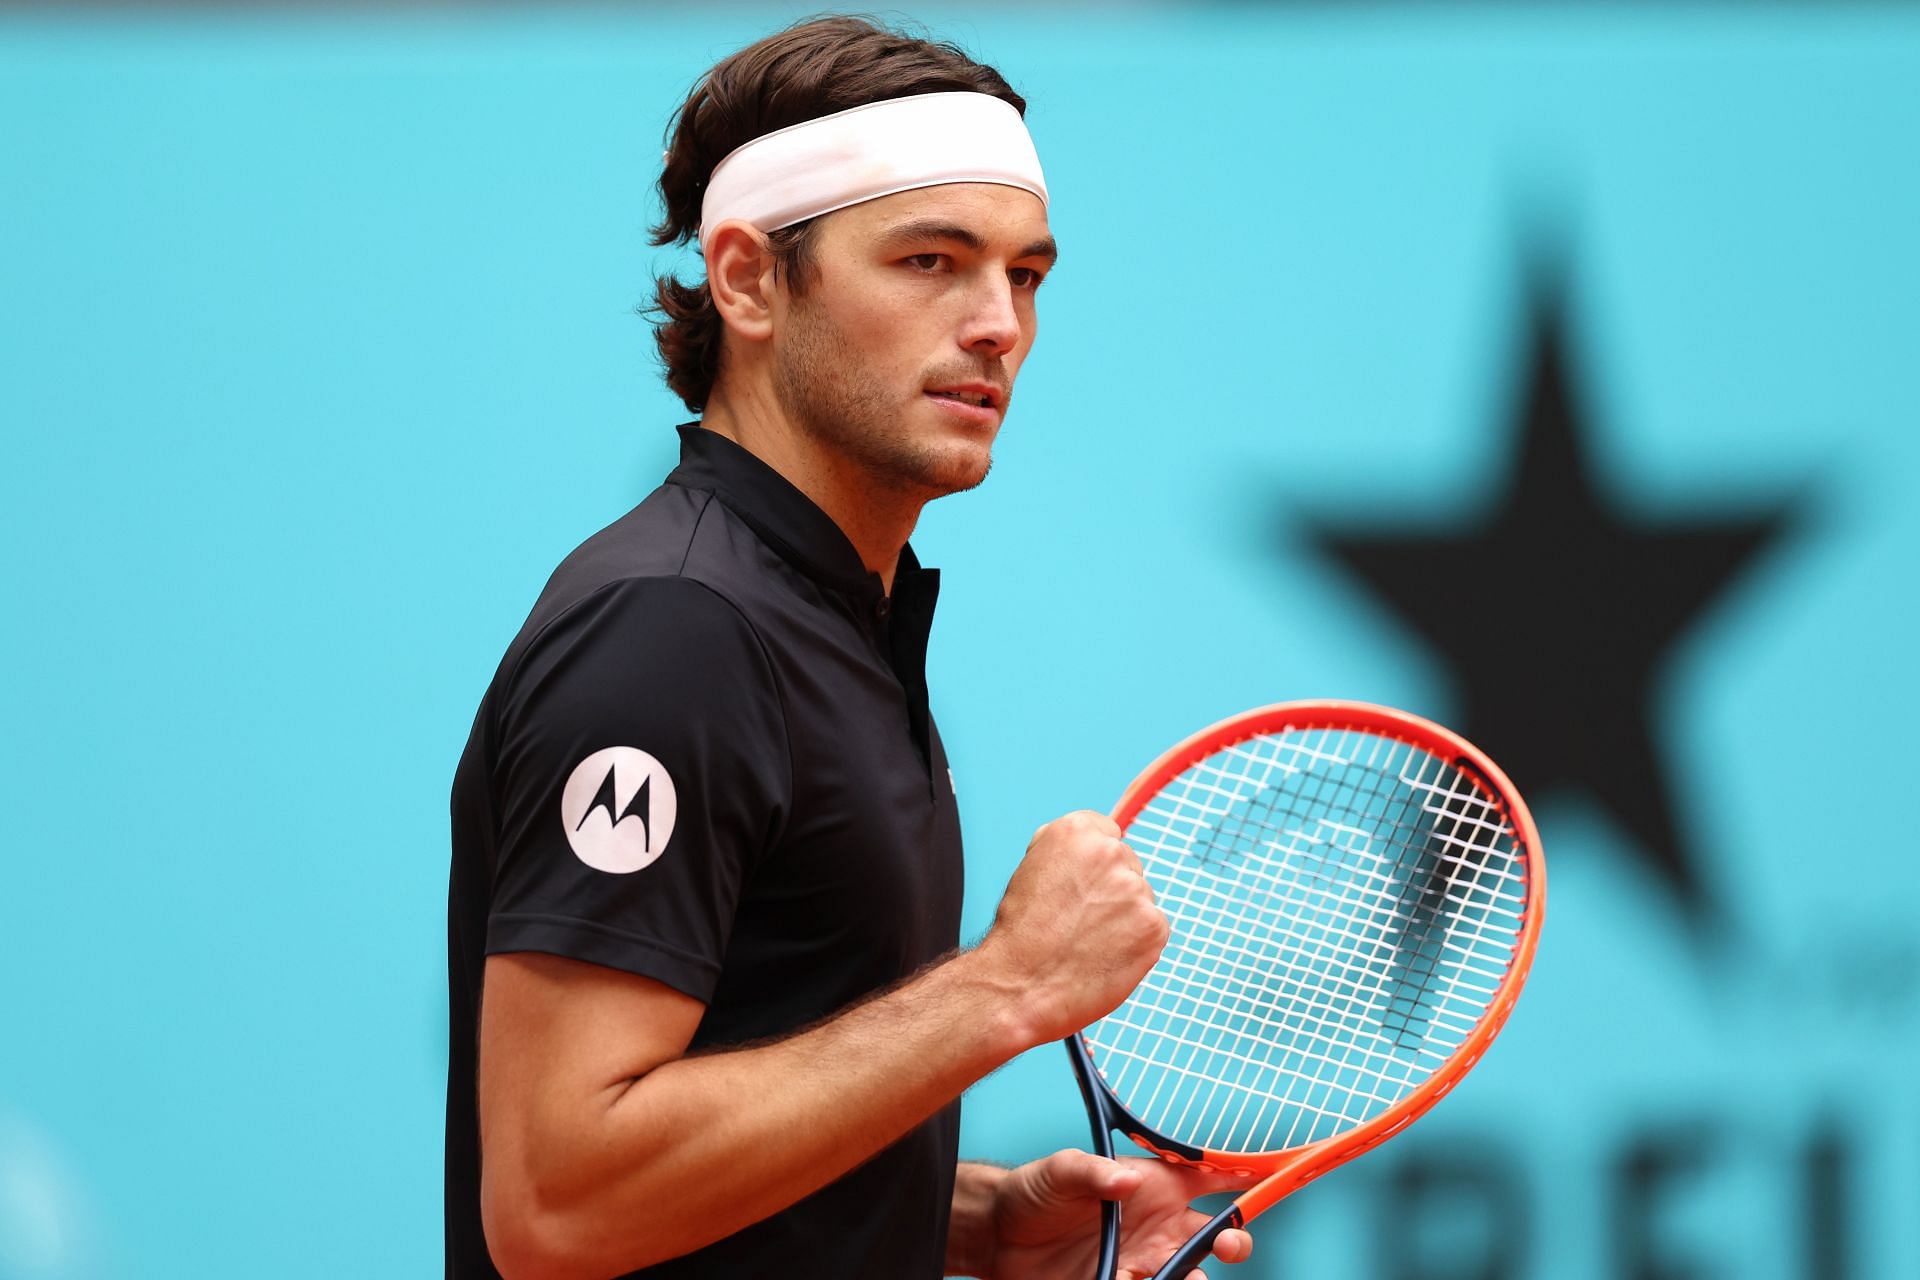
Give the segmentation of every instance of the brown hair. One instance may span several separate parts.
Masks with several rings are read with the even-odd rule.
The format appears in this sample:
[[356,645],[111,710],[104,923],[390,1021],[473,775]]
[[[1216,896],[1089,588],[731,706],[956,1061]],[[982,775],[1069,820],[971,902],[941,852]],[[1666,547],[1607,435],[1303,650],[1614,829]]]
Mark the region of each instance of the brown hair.
[[[956,46],[893,29],[865,15],[832,15],[805,20],[729,55],[706,73],[668,123],[669,149],[658,185],[665,215],[650,231],[653,245],[695,242],[706,182],[721,160],[742,144],[779,129],[872,102],[932,92],[971,91],[996,95],[1024,114],[1026,103],[995,69],[974,61]],[[670,273],[655,277],[656,297],[648,312],[669,388],[695,413],[703,411],[721,370],[723,324],[704,280],[686,285]],[[793,291],[803,292],[810,278],[814,219],[769,234],[777,271],[786,268]]]

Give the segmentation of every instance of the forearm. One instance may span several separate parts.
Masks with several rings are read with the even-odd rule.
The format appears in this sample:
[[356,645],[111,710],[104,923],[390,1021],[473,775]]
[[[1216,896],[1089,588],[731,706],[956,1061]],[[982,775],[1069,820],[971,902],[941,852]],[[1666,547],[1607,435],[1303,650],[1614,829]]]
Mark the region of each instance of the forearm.
[[991,1278],[997,1237],[993,1209],[997,1189],[1010,1171],[997,1166],[964,1161],[958,1167],[952,1203],[944,1272],[949,1276]]
[[925,972],[904,985],[803,1033],[773,1044],[674,1060],[609,1088],[606,1094],[543,1116],[539,1166],[523,1180],[539,1200],[539,1271],[586,1277],[617,1274],[690,1251],[779,1211],[858,1165],[932,1115],[975,1081],[1033,1043],[1018,1016],[1019,994],[969,952]]

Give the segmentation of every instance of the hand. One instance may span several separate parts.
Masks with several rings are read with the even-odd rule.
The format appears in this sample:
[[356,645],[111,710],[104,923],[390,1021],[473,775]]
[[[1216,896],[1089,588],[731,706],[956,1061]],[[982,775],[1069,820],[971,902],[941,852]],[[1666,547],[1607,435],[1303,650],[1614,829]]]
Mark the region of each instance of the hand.
[[993,926],[977,950],[997,965],[1026,1020],[1029,1040],[1034,1045],[1069,1035],[1111,1012],[1130,994],[1158,958],[1170,932],[1166,917],[1155,905],[1139,859],[1121,839],[1118,826],[1105,815],[1078,810],[1039,828],[1004,894]]
[[[1090,1280],[1097,1261],[1102,1198],[1123,1202],[1118,1280],[1142,1280],[1153,1275],[1209,1217],[1188,1207],[1197,1196],[1243,1189],[1257,1180],[1249,1177],[1205,1172],[1152,1158],[1109,1160],[1081,1151],[1066,1150],[1012,1170],[997,1188],[992,1213],[995,1237],[993,1280]],[[1214,1255],[1227,1264],[1246,1260],[1252,1251],[1252,1238],[1245,1230],[1228,1229],[1214,1243]]]

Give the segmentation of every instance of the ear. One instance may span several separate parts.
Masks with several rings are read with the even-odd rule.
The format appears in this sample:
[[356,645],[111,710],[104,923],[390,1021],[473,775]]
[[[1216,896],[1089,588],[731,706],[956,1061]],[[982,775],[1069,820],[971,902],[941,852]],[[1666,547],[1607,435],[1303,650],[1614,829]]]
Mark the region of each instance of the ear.
[[727,328],[749,341],[766,341],[772,334],[774,259],[765,236],[743,220],[727,220],[719,224],[708,239],[705,254],[710,295]]

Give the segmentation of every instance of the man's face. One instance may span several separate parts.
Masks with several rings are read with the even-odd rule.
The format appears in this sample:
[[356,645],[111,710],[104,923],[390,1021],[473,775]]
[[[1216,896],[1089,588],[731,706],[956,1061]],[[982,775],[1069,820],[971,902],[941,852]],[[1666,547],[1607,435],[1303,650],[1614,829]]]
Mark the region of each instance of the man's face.
[[874,482],[923,499],[970,488],[983,481],[1017,373],[1036,336],[1035,289],[1054,260],[1043,204],[1029,192],[993,183],[946,184],[881,198],[824,216],[815,233],[812,278],[801,297],[781,289],[774,326],[775,389],[795,425],[866,471]]

